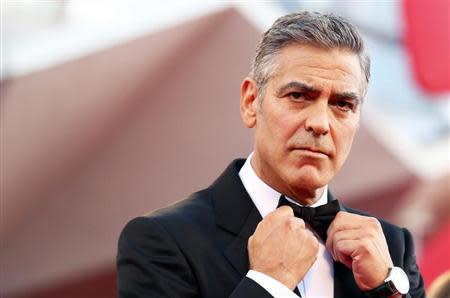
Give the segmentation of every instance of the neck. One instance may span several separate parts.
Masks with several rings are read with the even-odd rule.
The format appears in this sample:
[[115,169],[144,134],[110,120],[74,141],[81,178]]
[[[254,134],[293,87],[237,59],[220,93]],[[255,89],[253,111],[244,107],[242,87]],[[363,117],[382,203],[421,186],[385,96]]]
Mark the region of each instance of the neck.
[[251,165],[256,175],[263,181],[273,189],[282,194],[294,200],[298,203],[304,206],[308,206],[312,205],[318,201],[321,197],[324,191],[326,186],[324,186],[317,188],[309,188],[304,186],[298,185],[293,186],[286,183],[279,179],[273,179],[272,175],[268,174],[269,171],[264,171],[260,165],[256,160],[255,162],[255,155],[251,160]]

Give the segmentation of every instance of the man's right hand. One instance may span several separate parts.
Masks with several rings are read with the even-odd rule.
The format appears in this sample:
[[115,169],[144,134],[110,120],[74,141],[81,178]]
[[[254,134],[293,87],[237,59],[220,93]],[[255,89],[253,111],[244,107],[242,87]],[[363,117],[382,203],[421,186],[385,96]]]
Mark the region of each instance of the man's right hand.
[[263,273],[275,279],[283,284],[287,287],[293,290],[304,277],[317,258],[319,246],[319,242],[312,232],[305,228],[305,224],[303,220],[294,216],[292,208],[286,206],[282,206],[269,214],[259,223],[253,235],[249,238],[248,247],[250,269]]

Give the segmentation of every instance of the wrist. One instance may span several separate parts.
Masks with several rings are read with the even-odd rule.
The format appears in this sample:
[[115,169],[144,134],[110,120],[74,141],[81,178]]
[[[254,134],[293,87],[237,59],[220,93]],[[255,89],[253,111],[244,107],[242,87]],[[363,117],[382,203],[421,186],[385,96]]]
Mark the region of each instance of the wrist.
[[387,278],[377,287],[371,290],[365,291],[366,297],[399,297],[408,293],[409,289],[409,282],[408,277],[404,271],[398,267],[393,267],[389,269]]
[[298,278],[293,277],[289,272],[274,272],[270,273],[264,273],[267,275],[276,280],[291,290],[295,289],[299,282]]

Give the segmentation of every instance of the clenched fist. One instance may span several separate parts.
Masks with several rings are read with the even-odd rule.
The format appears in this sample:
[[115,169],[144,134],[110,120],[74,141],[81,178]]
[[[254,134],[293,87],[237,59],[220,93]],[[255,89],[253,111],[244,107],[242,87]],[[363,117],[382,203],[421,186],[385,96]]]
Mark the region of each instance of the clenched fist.
[[277,280],[289,288],[293,290],[304,277],[317,258],[319,244],[317,239],[310,231],[305,228],[305,224],[302,219],[294,217],[292,208],[287,206],[283,206],[268,214],[258,225],[253,235],[249,238],[248,247],[250,269],[263,273]]
[[388,273],[389,268],[393,266],[389,252],[387,243],[380,224],[378,220],[372,217],[363,216],[341,211],[336,216],[327,231],[327,236],[326,247],[332,255],[335,260],[340,262],[352,269],[355,280],[359,288],[364,291],[370,290],[382,284]]

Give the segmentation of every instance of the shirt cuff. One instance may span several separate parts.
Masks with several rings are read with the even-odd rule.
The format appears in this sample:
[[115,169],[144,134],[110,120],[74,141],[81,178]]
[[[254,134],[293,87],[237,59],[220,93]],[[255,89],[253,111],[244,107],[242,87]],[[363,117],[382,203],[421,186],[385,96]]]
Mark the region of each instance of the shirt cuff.
[[274,297],[293,298],[299,298],[294,292],[278,281],[265,274],[253,270],[249,270],[246,276],[252,279],[262,287]]

